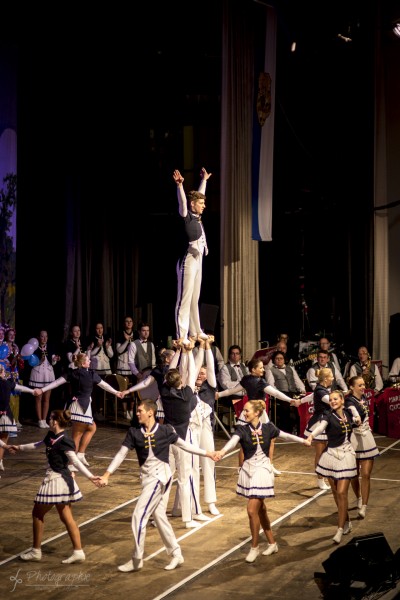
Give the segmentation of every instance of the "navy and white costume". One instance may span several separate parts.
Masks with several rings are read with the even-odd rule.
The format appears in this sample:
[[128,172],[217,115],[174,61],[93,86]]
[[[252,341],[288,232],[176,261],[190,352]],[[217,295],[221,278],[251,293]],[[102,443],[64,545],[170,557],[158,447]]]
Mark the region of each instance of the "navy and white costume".
[[82,367],[74,369],[69,369],[69,372],[48,385],[42,388],[43,392],[47,391],[69,382],[71,387],[71,400],[67,402],[65,407],[71,412],[71,421],[81,422],[89,425],[93,423],[93,418],[91,404],[91,396],[94,386],[97,385],[106,391],[115,395],[117,390],[101,379],[100,375],[97,374],[95,370]]
[[154,520],[168,555],[180,553],[180,548],[166,513],[168,493],[172,479],[172,474],[169,462],[170,447],[179,447],[183,453],[185,451],[204,456],[206,451],[185,443],[172,426],[156,423],[149,434],[144,428],[130,428],[119,451],[115,456],[107,470],[112,473],[119,467],[129,451],[135,448],[140,466],[142,491],[132,515],[132,529],[134,541],[133,559],[142,559],[144,554],[144,547],[147,523],[150,517]]
[[33,389],[16,383],[14,378],[7,379],[0,377],[0,433],[8,435],[13,434],[17,435],[17,426],[10,403],[11,396],[15,391],[33,394]]
[[[334,379],[332,383],[331,390],[341,389],[342,391],[347,392],[348,388],[341,373],[339,368],[336,367],[334,361],[329,361],[324,368],[330,368],[333,374]],[[316,386],[318,382],[318,377],[316,373],[321,367],[317,361],[308,370],[306,376],[309,385],[311,390],[315,390]]]
[[342,419],[334,410],[327,410],[321,417],[320,423],[315,427],[314,431],[317,435],[325,432],[328,442],[320,458],[315,470],[317,474],[323,477],[332,478],[336,480],[345,479],[351,479],[357,476],[357,470],[355,452],[350,440],[353,426],[354,426],[352,413],[348,410],[343,408],[343,415]]
[[80,339],[76,339],[71,337],[65,342],[64,349],[64,368],[74,369],[76,368],[73,359],[78,353],[82,352],[82,347]]
[[[312,416],[309,420],[304,431],[304,436],[308,437],[318,425],[324,413],[330,408],[329,397],[331,390],[330,388],[326,388],[318,383],[314,390],[313,396],[314,412]],[[314,437],[314,440],[320,442],[325,442],[328,440],[326,433],[322,432],[320,434]],[[307,395],[305,399],[306,399],[311,397]]]
[[269,452],[272,439],[280,437],[285,440],[298,442],[304,444],[304,439],[280,430],[271,422],[263,423],[260,422],[256,428],[249,424],[243,425],[238,425],[235,432],[232,437],[222,449],[225,453],[234,449],[239,442],[244,452],[244,462],[240,470],[236,490],[236,494],[249,498],[261,498],[274,497],[274,474],[269,457]]
[[[157,366],[151,370],[150,375],[135,385],[129,388],[130,393],[137,392],[148,389],[152,390],[152,389],[156,383],[158,390],[158,397],[156,398],[157,408],[156,420],[164,419],[165,416],[161,396],[161,391],[165,381],[165,375],[170,368],[175,368],[179,359],[181,351],[179,349],[175,354],[170,363],[168,364]],[[145,396],[154,399],[152,391]]]
[[57,433],[49,431],[43,440],[34,443],[24,444],[19,446],[20,451],[24,451],[40,449],[45,445],[48,464],[45,477],[35,497],[34,502],[41,504],[67,504],[81,500],[83,496],[75,480],[72,475],[68,465],[70,463],[78,470],[89,479],[93,477],[92,473],[84,466],[75,453],[75,444],[65,431]]
[[149,369],[154,369],[156,366],[156,356],[154,344],[149,340],[136,339],[128,346],[128,364],[131,372],[136,378],[141,373]]
[[364,396],[360,400],[351,394],[345,397],[345,406],[352,412],[353,416],[359,416],[361,420],[361,424],[353,429],[353,433],[351,440],[355,450],[357,460],[364,460],[373,459],[379,456],[380,454],[375,442],[369,422],[369,411],[368,404]]
[[[95,336],[93,340],[94,345],[92,349],[88,348],[87,353],[91,360],[91,366],[99,375],[103,377],[112,373],[111,366],[110,362],[114,355],[113,349],[110,343],[108,344],[104,341],[104,337]],[[99,340],[104,342],[99,344]]]
[[[292,402],[292,399],[282,392],[281,392],[270,383],[263,377],[260,377],[250,374],[242,377],[240,384],[233,388],[228,389],[218,393],[219,398],[239,393],[240,391],[244,390],[248,396],[248,400],[265,399],[265,395],[268,394],[273,396],[283,401]],[[261,420],[266,423],[269,419],[266,411],[264,411]],[[238,419],[238,423],[242,423],[246,422],[243,416],[243,410]],[[270,372],[266,372],[266,376],[273,381],[273,377]]]
[[[213,353],[211,349],[206,350],[199,348],[196,357],[196,366],[199,370],[203,362],[203,357],[205,356],[206,367],[207,371],[207,379],[203,382],[199,388],[195,387],[195,394],[196,404],[192,411],[189,426],[193,435],[193,443],[202,448],[206,448],[211,451],[215,449],[213,430],[215,422],[215,416],[214,411],[215,403],[216,381],[214,359]],[[215,504],[217,500],[215,480],[215,464],[207,458],[194,456],[192,458],[193,480],[193,498],[194,502],[193,511],[196,515],[202,512],[200,500],[200,466],[202,471],[204,486],[204,502],[207,504]]]
[[[164,384],[161,390],[161,398],[164,411],[164,423],[172,425],[181,440],[185,441],[189,444],[193,443],[193,438],[189,423],[192,411],[195,406],[197,401],[194,395],[194,387],[187,385],[177,389]],[[174,471],[174,462],[177,470],[177,483],[179,490],[179,495],[182,511],[182,521],[187,522],[192,521],[191,499],[192,483],[192,457],[174,444],[171,448],[171,467]]]
[[[201,220],[201,216],[188,211],[186,194],[182,185],[177,185],[177,192],[180,216],[184,218],[185,229],[189,244],[184,257],[178,261],[176,269],[178,285],[175,312],[177,338],[187,339],[188,335],[196,336],[202,332],[199,313],[199,300],[201,287],[203,254],[208,255],[208,250],[205,233]],[[207,180],[202,178],[198,191],[205,194]]]
[[[116,344],[117,362],[116,373],[125,377],[132,381],[132,374],[131,370],[129,366],[128,358],[129,354],[129,349],[134,339],[134,331],[128,332],[126,330],[119,336],[119,340]],[[128,338],[126,340],[125,334]]]
[[37,356],[39,360],[39,364],[32,368],[30,375],[29,384],[32,387],[37,388],[41,388],[47,384],[55,381],[55,377],[54,366],[57,362],[54,358],[56,354],[55,350],[47,344],[39,345],[33,354]]

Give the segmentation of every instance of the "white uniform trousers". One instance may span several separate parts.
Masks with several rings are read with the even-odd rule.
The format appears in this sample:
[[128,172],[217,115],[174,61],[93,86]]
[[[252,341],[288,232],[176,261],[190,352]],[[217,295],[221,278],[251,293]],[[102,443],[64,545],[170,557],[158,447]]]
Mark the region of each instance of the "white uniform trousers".
[[[132,515],[131,523],[135,545],[133,552],[133,559],[143,559],[147,523],[150,517],[153,518],[165,547],[168,555],[172,554],[176,550],[180,551],[180,547],[177,541],[172,527],[166,515],[166,500],[168,496],[166,492],[166,486],[153,476],[146,475],[142,475],[142,491]],[[171,480],[168,487],[171,488]]]
[[[200,465],[202,470],[204,491],[204,502],[207,504],[216,503],[217,499],[216,493],[215,472],[215,462],[206,457],[200,456],[195,457],[200,459]],[[199,446],[209,451],[215,450],[214,437],[210,418],[210,414],[203,422],[200,437]]]
[[[179,500],[182,512],[182,522],[188,522],[192,520],[191,500],[192,476],[192,459],[193,455],[181,449],[174,445],[170,445],[170,464],[172,473],[174,473],[174,466],[175,464],[177,475],[177,485],[179,492]],[[188,429],[185,441],[191,444],[193,443],[192,432],[188,426]]]
[[183,259],[182,263],[178,262],[177,267],[178,291],[175,311],[177,338],[184,338],[189,335],[198,335],[202,330],[200,325],[199,306],[199,301],[202,277],[202,262],[203,256],[201,252],[196,258],[188,252]]

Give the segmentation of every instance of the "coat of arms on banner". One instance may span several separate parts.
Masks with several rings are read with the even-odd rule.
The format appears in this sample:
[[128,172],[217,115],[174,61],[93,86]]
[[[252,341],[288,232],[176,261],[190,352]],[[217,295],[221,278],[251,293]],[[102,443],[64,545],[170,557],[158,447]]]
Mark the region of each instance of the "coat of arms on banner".
[[261,127],[263,126],[266,120],[269,116],[271,111],[271,77],[269,73],[260,73],[258,80],[257,109],[258,120]]

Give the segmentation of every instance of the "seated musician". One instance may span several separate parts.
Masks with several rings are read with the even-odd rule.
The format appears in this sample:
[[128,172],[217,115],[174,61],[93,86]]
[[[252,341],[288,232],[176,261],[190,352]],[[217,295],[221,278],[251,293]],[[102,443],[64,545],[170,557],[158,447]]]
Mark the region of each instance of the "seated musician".
[[377,365],[373,363],[367,347],[361,346],[358,350],[358,360],[350,367],[349,378],[353,377],[360,374],[363,378],[367,389],[373,389],[376,395],[381,392],[384,386],[381,374]]

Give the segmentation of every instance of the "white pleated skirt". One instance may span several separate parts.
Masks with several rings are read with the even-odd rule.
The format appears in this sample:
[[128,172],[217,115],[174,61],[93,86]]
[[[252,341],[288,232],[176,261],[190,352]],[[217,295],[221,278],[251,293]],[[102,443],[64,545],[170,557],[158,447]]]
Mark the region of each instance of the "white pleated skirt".
[[379,456],[380,454],[375,442],[375,440],[371,430],[363,430],[358,433],[358,429],[352,431],[351,441],[354,448],[357,460],[364,460],[373,459]]
[[315,470],[317,474],[323,477],[332,478],[336,480],[345,479],[351,479],[357,476],[357,470],[355,452],[353,446],[349,443],[336,448],[327,448],[322,454]]
[[274,489],[274,475],[269,458],[265,456],[256,464],[245,460],[240,470],[237,483],[236,494],[249,498],[267,498],[275,496]]
[[0,433],[8,435],[12,433],[17,434],[17,427],[16,423],[14,419],[11,421],[11,419],[6,414],[2,414],[0,418]]
[[39,388],[43,387],[49,383],[55,381],[55,377],[54,370],[52,366],[48,361],[44,361],[44,362],[32,368],[30,375],[29,383],[29,387]]
[[71,421],[76,422],[80,422],[86,424],[93,424],[93,418],[91,405],[91,401],[85,414],[82,408],[79,403],[75,398],[69,406],[66,405],[64,408],[69,410],[71,413]]
[[73,480],[73,492],[70,491],[67,483],[63,478],[61,474],[55,472],[51,469],[48,469],[44,479],[38,491],[34,500],[35,503],[46,504],[67,504],[81,500],[83,496],[74,478]]

